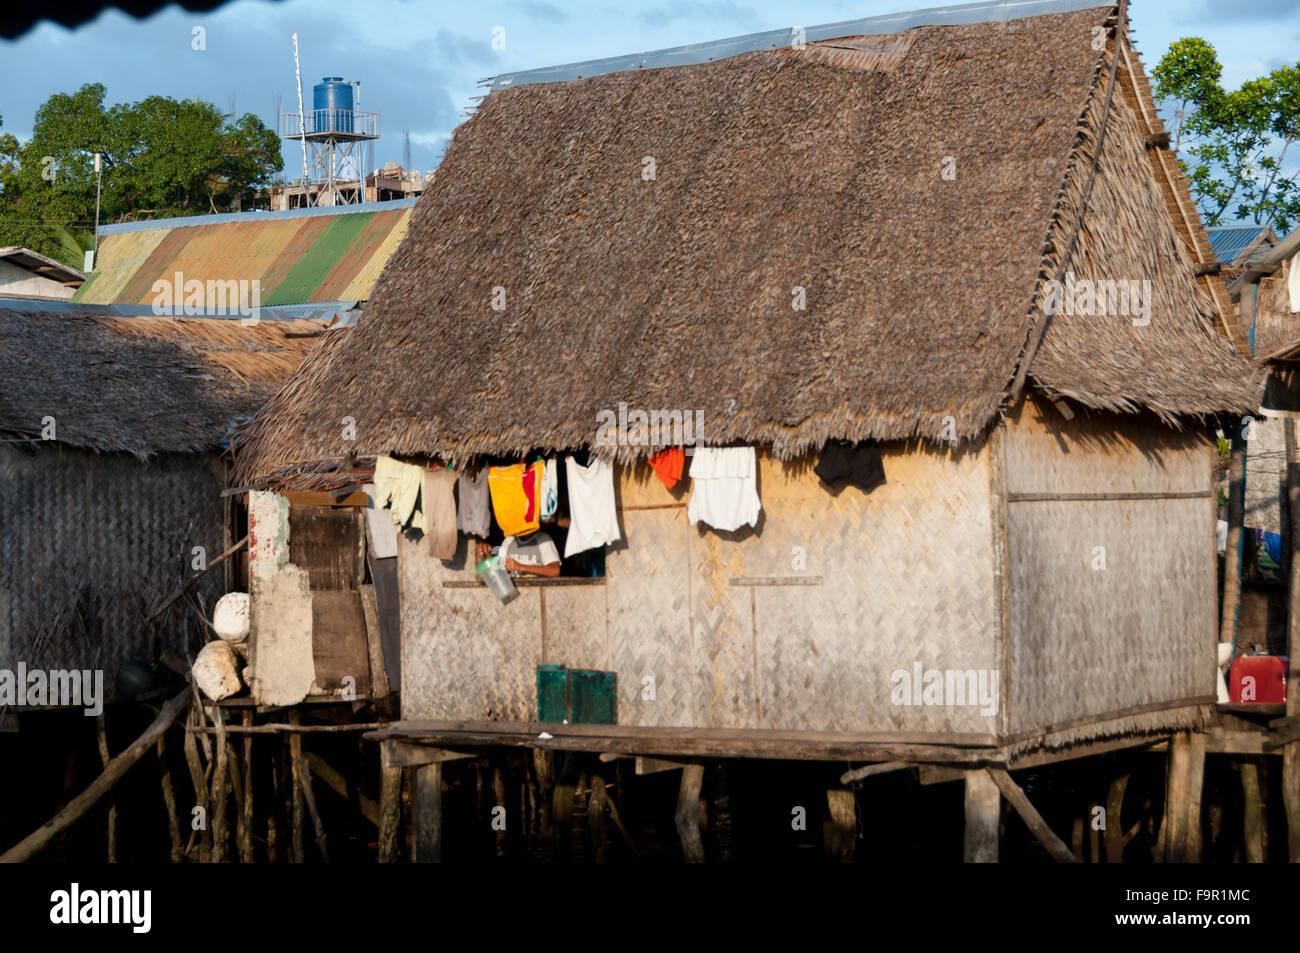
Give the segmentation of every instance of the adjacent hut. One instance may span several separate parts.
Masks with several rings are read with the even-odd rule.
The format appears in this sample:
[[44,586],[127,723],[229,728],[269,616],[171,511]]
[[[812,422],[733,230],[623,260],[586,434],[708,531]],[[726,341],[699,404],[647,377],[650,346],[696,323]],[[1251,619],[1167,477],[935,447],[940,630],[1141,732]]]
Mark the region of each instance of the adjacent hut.
[[[168,656],[181,662],[208,640],[194,606],[209,612],[226,585],[224,571],[195,577],[234,543],[221,492],[226,482],[224,451],[230,429],[253,414],[296,368],[324,325],[316,320],[271,321],[248,326],[237,320],[106,316],[90,305],[24,310],[20,301],[0,308],[0,341],[12,358],[0,402],[0,667],[12,671],[20,661],[30,669],[103,669],[109,691],[128,659],[151,665]],[[193,581],[192,595],[163,608],[165,597]]]
[[[1001,769],[1134,744],[1201,725],[1215,696],[1214,420],[1254,409],[1261,391],[1139,62],[1120,6],[1057,0],[947,8],[497,77],[486,100],[456,134],[361,322],[322,346],[258,417],[241,446],[235,481],[260,495],[356,486],[379,453],[459,468],[581,449],[615,458],[620,542],[605,553],[603,576],[522,584],[519,598],[503,606],[474,577],[464,537],[454,560],[432,558],[423,539],[399,539],[402,723],[382,733],[392,764],[417,765],[422,856],[437,856],[438,763],[454,750],[509,744],[674,759],[746,757],[906,762]],[[601,415],[625,408],[699,414],[705,444],[757,446],[762,517],[755,528],[723,533],[687,521],[689,487],[666,490],[643,460],[657,446],[599,441]],[[537,667],[549,663],[616,674],[617,725],[539,724]],[[881,442],[885,484],[828,490],[811,469],[830,440]],[[1023,805],[1008,776],[966,773],[974,856],[996,855],[998,790]],[[690,855],[699,774],[685,772],[679,824]],[[253,582],[253,641],[285,639],[260,602]],[[994,686],[992,699],[953,698],[953,686]]]

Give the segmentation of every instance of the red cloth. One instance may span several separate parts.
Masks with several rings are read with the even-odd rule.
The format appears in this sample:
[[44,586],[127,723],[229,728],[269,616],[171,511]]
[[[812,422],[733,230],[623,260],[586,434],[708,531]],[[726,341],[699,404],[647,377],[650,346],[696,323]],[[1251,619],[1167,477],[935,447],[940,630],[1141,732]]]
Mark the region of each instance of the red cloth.
[[526,500],[526,505],[524,518],[526,522],[531,524],[537,522],[539,507],[541,462],[528,466],[524,471],[521,479],[523,492]]
[[648,461],[666,487],[671,490],[680,480],[684,469],[685,454],[683,448],[667,448],[649,457]]

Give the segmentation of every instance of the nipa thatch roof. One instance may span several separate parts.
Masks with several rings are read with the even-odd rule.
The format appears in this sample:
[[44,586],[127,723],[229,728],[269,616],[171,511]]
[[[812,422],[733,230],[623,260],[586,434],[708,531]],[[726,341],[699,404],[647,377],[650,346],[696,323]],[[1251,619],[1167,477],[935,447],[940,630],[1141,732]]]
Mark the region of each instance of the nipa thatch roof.
[[79,313],[73,305],[66,311],[23,311],[0,308],[0,344],[10,359],[4,386],[0,390],[0,429],[9,439],[41,438],[46,417],[53,417],[57,443],[103,452],[126,452],[143,458],[156,453],[205,451],[219,447],[233,424],[252,416],[297,367],[323,329],[323,321],[265,321],[249,326],[233,319],[151,317],[120,318]]
[[[879,439],[978,437],[1027,380],[1052,395],[1111,410],[1151,409],[1173,423],[1179,415],[1250,410],[1259,394],[1249,366],[1216,329],[1224,320],[1193,266],[1208,245],[1199,224],[1178,223],[1145,155],[1154,112],[1134,53],[1117,63],[1116,41],[1097,51],[1094,28],[1116,23],[1114,6],[997,22],[915,28],[887,37],[859,36],[687,65],[497,88],[457,132],[359,326],[317,353],[251,427],[240,479],[287,465],[382,451],[447,459],[591,445],[600,411],[618,408],[702,410],[707,441],[764,443],[785,458],[834,438]],[[1043,317],[1043,281],[1063,275],[1067,261],[1075,275],[1153,280],[1151,325],[1135,328],[1129,318]],[[356,419],[356,441],[344,440],[339,420]],[[792,307],[802,287],[806,309]]]

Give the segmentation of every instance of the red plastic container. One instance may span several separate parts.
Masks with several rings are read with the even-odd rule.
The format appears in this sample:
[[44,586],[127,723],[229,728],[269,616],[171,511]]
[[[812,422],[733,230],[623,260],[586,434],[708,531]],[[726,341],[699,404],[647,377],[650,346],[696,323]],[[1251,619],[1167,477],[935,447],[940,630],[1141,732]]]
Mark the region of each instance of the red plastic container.
[[1286,703],[1286,681],[1289,662],[1288,657],[1268,655],[1239,656],[1231,665],[1229,676],[1229,694],[1232,703]]

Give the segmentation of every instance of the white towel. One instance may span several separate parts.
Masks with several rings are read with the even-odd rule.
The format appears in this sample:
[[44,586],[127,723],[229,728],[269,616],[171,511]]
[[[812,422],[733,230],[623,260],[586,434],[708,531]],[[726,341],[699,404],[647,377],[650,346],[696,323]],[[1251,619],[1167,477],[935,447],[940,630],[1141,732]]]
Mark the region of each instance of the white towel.
[[572,456],[566,458],[566,472],[568,487],[570,522],[564,553],[565,558],[622,539],[617,519],[613,481],[613,465],[609,460],[593,459],[588,467],[581,467]]
[[692,482],[692,493],[688,509],[688,519],[693,524],[703,522],[720,530],[733,531],[745,525],[755,525],[761,508],[757,490],[757,471],[755,451],[752,447],[720,448],[697,447],[689,471]]
[[553,459],[544,462],[541,490],[541,509],[540,518],[544,520],[549,519],[554,516],[558,505],[558,472],[557,461]]
[[1293,313],[1300,312],[1300,258],[1292,258],[1288,264],[1288,279],[1287,277],[1290,311]]

